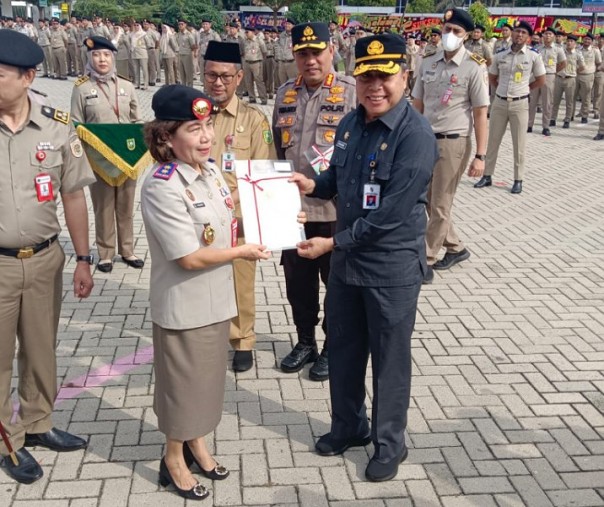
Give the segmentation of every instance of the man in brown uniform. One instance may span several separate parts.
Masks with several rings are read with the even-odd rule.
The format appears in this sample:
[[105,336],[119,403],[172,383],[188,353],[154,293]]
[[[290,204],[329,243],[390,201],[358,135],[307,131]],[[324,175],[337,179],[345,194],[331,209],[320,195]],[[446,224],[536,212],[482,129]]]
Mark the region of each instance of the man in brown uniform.
[[[214,119],[214,139],[211,156],[222,170],[223,177],[228,185],[235,202],[235,215],[239,220],[242,216],[238,199],[237,182],[233,164],[234,160],[269,159],[277,159],[269,122],[263,113],[254,107],[247,104],[236,95],[237,86],[243,77],[239,44],[234,43],[210,41],[205,52],[204,88],[221,109]],[[255,280],[256,262],[237,258],[233,263],[233,268],[238,314],[231,322],[230,335],[231,346],[235,351],[233,362],[233,371],[247,371],[253,366],[253,349],[257,339],[254,331],[255,319]],[[243,231],[241,227],[237,244],[244,244]]]
[[591,110],[592,93],[595,79],[596,69],[602,64],[602,57],[599,49],[593,45],[594,36],[590,32],[583,36],[582,45],[579,51],[583,55],[584,67],[578,71],[576,97],[581,99],[581,105],[579,113],[581,117],[581,123],[586,124],[588,121],[588,117]]
[[194,75],[194,64],[193,55],[197,48],[194,35],[189,31],[186,21],[180,20],[178,23],[178,27],[179,31],[177,37],[179,48],[179,68],[180,82],[187,86],[193,87]]
[[574,113],[574,100],[576,88],[576,81],[577,71],[582,69],[584,65],[583,56],[576,49],[577,35],[568,34],[564,49],[566,61],[566,65],[556,76],[556,81],[554,91],[553,105],[550,126],[556,126],[556,122],[561,101],[564,94],[565,102],[565,114],[562,128],[566,129],[570,128],[570,122]]
[[[356,95],[355,82],[353,78],[336,73],[332,64],[334,48],[330,43],[329,28],[323,23],[303,23],[292,28],[293,51],[300,75],[288,81],[278,89],[273,117],[273,130],[278,158],[292,160],[297,171],[311,177],[328,168],[333,146],[336,128],[346,113],[356,107]],[[319,276],[325,285],[329,274],[330,253],[323,255],[314,260],[302,258],[295,250],[285,250],[282,255],[281,262],[284,268],[287,296],[291,306],[299,341],[293,350],[281,361],[281,369],[286,372],[298,372],[308,362],[316,361],[310,372],[311,380],[324,380],[328,378],[327,335],[323,351],[319,358],[315,334],[315,328],[319,321]],[[301,208],[307,213],[308,221],[305,225],[306,237],[330,237],[334,235],[336,216],[334,202],[304,197]],[[326,330],[325,318],[322,327]]]
[[295,24],[294,19],[287,18],[285,24],[285,29],[279,36],[278,43],[280,47],[279,53],[280,57],[278,71],[279,86],[283,85],[287,80],[295,77],[297,73],[297,69],[293,54],[292,31]]
[[[56,339],[63,292],[62,279],[65,255],[58,239],[61,230],[57,214],[57,196],[61,195],[65,219],[77,257],[74,275],[74,296],[80,298],[88,297],[93,287],[90,266],[87,206],[83,188],[95,181],[81,145],[71,125],[69,114],[30,102],[27,92],[36,75],[36,66],[43,61],[43,51],[26,36],[11,30],[0,30],[0,64],[2,93],[0,97],[0,150],[4,155],[4,175],[0,180],[0,271],[2,278],[0,289],[0,418],[16,451],[16,462],[9,458],[6,446],[0,440],[0,452],[4,457],[4,467],[12,478],[21,483],[31,483],[43,476],[43,469],[24,446],[44,446],[59,452],[86,448],[85,440],[52,427],[51,415],[57,391]],[[16,346],[15,337],[19,340],[18,367],[18,392],[20,404],[17,420],[12,422],[11,380]]]
[[68,38],[67,34],[59,22],[58,18],[52,18],[51,23],[50,38],[54,75],[55,79],[66,80],[67,78],[67,62],[66,58]]
[[249,95],[249,103],[256,103],[256,89],[257,87],[259,97],[262,104],[267,104],[267,93],[262,74],[262,66],[263,60],[266,54],[266,48],[263,40],[259,37],[255,36],[253,28],[246,26],[245,33],[245,39],[243,47],[243,68],[244,72],[245,86]]

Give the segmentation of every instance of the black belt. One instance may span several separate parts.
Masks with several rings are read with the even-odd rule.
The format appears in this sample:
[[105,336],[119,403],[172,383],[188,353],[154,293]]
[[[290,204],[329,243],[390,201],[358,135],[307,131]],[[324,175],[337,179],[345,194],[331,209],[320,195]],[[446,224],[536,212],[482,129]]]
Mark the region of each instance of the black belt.
[[246,63],[250,64],[262,62],[262,60],[257,60],[253,61],[246,61]]
[[[563,76],[563,78],[565,79],[574,78],[577,76]],[[562,76],[558,76],[558,77],[562,77]]]
[[294,59],[290,60],[282,60],[283,62],[290,63],[294,61]]
[[521,100],[526,99],[530,96],[528,94],[524,96],[518,97],[507,97],[499,96],[497,93],[496,95],[497,97],[508,102],[518,101]]
[[438,139],[458,139],[460,136],[460,134],[446,134],[436,133],[434,134],[437,140]]
[[52,244],[58,239],[58,234],[55,234],[54,236],[47,240],[32,247],[27,247],[16,249],[0,248],[0,255],[15,257],[21,259],[29,258],[36,254],[42,250],[48,248]]

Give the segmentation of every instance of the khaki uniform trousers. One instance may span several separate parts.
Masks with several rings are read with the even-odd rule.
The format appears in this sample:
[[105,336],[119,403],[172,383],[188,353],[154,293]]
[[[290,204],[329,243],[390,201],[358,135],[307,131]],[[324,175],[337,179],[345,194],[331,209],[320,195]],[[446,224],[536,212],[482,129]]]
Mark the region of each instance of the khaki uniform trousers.
[[[143,88],[147,87],[149,82],[148,63],[148,58],[140,59],[136,58],[138,59],[133,59],[134,69],[134,78],[135,86]],[[142,79],[140,78],[142,73]]]
[[67,49],[67,70],[69,74],[76,75],[80,73],[79,68],[79,61],[77,55],[76,44],[68,44]]
[[275,61],[274,57],[268,57],[264,60],[263,71],[263,79],[268,95],[274,95],[275,91]]
[[156,56],[157,51],[154,47],[148,50],[148,66],[149,84],[155,85],[158,79],[158,74],[159,70],[157,64],[157,54]]
[[129,61],[126,59],[119,59],[121,60],[116,60],[116,66],[118,75],[119,75],[126,78],[131,79],[132,76],[130,76],[129,67]]
[[439,158],[436,163],[428,192],[428,201],[427,210],[429,218],[426,232],[427,262],[429,266],[437,262],[439,253],[442,247],[446,247],[446,252],[459,253],[465,248],[454,227],[451,215],[453,203],[457,188],[468,164],[472,148],[472,143],[470,137],[460,137],[456,139],[438,139],[437,144],[439,152]]
[[176,84],[175,67],[176,57],[170,58],[162,58],[162,65],[164,73],[165,84],[167,85]]
[[[591,96],[595,78],[595,74],[579,74],[577,77],[577,86],[575,98],[580,97],[581,101],[581,106],[579,112],[580,118],[587,118],[591,110]],[[576,110],[576,100],[575,102],[575,112]]]
[[259,98],[263,101],[267,101],[267,93],[262,74],[262,61],[248,62],[243,62],[244,77],[248,94],[250,99],[255,99],[256,95],[254,85],[255,84],[257,89]]
[[133,226],[134,204],[136,181],[129,178],[119,187],[110,186],[97,175],[97,181],[89,186],[95,217],[96,245],[98,250],[99,260],[113,259],[116,248],[116,222],[117,224],[117,234],[118,254],[125,257],[132,256],[134,239]]
[[600,114],[599,123],[598,134],[604,134],[604,100],[602,100],[600,105],[599,116]]
[[[56,371],[56,338],[60,314],[62,291],[62,275],[65,257],[59,242],[55,241],[50,247],[41,251],[28,259],[0,256],[0,272],[2,276],[0,287],[0,358],[0,419],[5,427],[15,450],[23,448],[25,433],[43,433],[52,429],[51,415],[57,392]],[[17,357],[18,377],[17,389],[20,405],[17,421],[12,424],[13,405],[11,397],[11,379],[16,346],[16,337],[19,343],[19,349]],[[8,451],[0,439],[0,454],[7,455]]]
[[[230,331],[230,341],[231,347],[235,350],[253,350],[256,342],[256,336],[254,330],[256,312],[255,299],[255,283],[256,261],[250,261],[242,259],[234,259],[233,264],[234,284],[238,311],[238,315],[231,320]],[[245,238],[238,238],[238,245],[245,244]]]
[[558,113],[562,98],[564,95],[565,103],[565,111],[564,122],[570,122],[573,115],[574,101],[576,85],[576,77],[563,77],[557,76],[555,84],[553,106],[551,119],[557,120]]
[[42,48],[44,54],[43,67],[43,76],[51,76],[53,73],[52,58],[52,54],[50,45],[45,46],[40,47]]
[[52,64],[54,71],[56,77],[67,77],[67,70],[66,51],[65,47],[61,48],[52,48]]
[[594,113],[599,113],[602,100],[602,97],[604,93],[604,72],[598,71],[595,75],[594,81],[593,92],[593,109]]
[[537,108],[539,100],[542,108],[542,129],[549,128],[549,124],[552,117],[553,100],[556,77],[556,74],[547,74],[546,77],[545,83],[542,87],[535,89],[530,92],[529,115],[528,125],[532,127],[534,123]]
[[509,123],[513,143],[514,163],[514,180],[522,180],[524,169],[529,106],[527,99],[518,100],[509,102],[496,96],[495,100],[491,107],[488,142],[484,175],[491,176],[494,174],[500,145]]
[[194,73],[194,69],[193,54],[184,54],[179,56],[179,70],[180,80],[181,84],[188,86],[193,87]]
[[287,80],[297,77],[297,67],[294,61],[281,61],[279,65],[279,73],[278,77],[279,81],[279,86],[283,85]]

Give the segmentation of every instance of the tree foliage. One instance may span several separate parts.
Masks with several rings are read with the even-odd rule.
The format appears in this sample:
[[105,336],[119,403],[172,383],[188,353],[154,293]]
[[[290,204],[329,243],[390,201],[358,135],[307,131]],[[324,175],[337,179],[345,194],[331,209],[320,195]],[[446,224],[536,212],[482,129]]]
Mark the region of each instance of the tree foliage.
[[479,24],[485,27],[486,29],[485,37],[488,39],[492,36],[492,30],[489,21],[490,14],[486,6],[482,2],[478,1],[472,4],[468,9],[468,12],[471,16],[475,24]]
[[336,18],[337,16],[333,0],[312,0],[314,1],[300,2],[296,2],[291,5],[289,11],[292,17],[298,22],[313,21],[328,22],[331,20]]
[[435,0],[413,0],[408,3],[406,10],[407,13],[431,13],[435,12]]

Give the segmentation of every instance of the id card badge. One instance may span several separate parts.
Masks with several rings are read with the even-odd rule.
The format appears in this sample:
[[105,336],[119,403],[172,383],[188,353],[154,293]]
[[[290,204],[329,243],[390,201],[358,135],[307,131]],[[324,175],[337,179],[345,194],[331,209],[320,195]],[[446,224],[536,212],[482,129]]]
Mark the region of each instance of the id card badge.
[[518,71],[514,73],[514,82],[516,83],[520,83],[522,80],[522,72]]
[[54,200],[54,194],[51,177],[48,173],[39,173],[34,179],[37,198],[38,202],[45,202]]
[[378,209],[380,201],[380,185],[375,183],[368,183],[364,185],[363,196],[363,209],[373,210]]
[[233,153],[229,151],[222,153],[222,171],[227,173],[234,172],[235,161],[235,157]]

